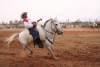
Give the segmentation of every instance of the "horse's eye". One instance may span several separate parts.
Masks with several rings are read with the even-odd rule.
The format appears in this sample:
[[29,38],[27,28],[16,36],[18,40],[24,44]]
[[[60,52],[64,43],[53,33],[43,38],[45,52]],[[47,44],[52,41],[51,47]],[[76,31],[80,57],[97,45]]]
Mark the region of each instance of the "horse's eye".
[[56,26],[58,25],[56,24],[55,24]]

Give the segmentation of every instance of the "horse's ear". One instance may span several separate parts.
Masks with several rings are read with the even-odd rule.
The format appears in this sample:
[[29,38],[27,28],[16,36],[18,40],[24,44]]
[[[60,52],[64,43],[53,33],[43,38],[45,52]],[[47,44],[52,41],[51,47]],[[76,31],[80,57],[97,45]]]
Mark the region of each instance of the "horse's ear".
[[56,16],[55,21],[57,18]]
[[57,21],[58,23],[58,18]]
[[51,16],[50,19],[52,20]]

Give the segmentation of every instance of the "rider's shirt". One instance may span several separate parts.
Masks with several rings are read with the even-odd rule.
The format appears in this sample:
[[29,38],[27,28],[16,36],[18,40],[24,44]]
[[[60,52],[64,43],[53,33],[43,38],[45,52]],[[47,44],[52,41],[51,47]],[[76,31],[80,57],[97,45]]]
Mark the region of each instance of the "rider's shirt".
[[[33,24],[31,23],[35,21],[30,20],[32,19],[24,18],[23,21],[24,26],[27,28],[31,28],[36,25]],[[37,22],[38,22],[38,21],[37,20]]]
[[[39,33],[38,30],[37,30],[35,25],[31,23],[33,22],[35,22],[27,18],[24,18],[23,21],[24,26],[29,29],[30,34],[33,36],[33,32],[34,34],[34,40],[38,38],[39,37]],[[37,20],[37,22],[38,22],[38,21]],[[33,27],[34,27],[34,28],[33,29]],[[34,29],[34,32],[33,31]]]

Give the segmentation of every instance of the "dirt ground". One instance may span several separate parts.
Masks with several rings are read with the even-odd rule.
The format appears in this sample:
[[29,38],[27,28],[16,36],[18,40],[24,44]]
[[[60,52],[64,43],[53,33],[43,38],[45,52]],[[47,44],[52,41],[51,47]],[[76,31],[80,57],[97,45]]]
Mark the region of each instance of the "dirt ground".
[[6,38],[7,38],[13,34],[15,33],[19,33],[23,30],[25,29],[6,29],[0,30],[0,67],[100,67],[100,29],[97,29],[91,30],[87,28],[64,28],[63,31],[64,32],[63,35],[56,35],[55,40],[53,45],[55,50],[54,53],[54,54],[58,59],[59,60],[54,60],[52,56],[53,55],[48,55],[48,50],[46,48],[42,49],[38,48],[38,46],[37,45],[34,49],[34,45],[31,44],[29,47],[33,50],[33,53],[31,57],[28,57],[28,55],[22,48],[22,46],[18,39],[19,38],[15,38],[10,44],[9,50],[7,47],[4,42]]

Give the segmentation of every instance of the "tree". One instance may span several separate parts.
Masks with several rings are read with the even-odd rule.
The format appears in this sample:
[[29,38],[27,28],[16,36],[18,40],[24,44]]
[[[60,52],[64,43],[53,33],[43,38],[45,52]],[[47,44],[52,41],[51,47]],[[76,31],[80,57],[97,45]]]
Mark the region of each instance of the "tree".
[[18,23],[18,25],[23,24],[23,21],[21,19]]
[[95,23],[99,23],[96,18]]

